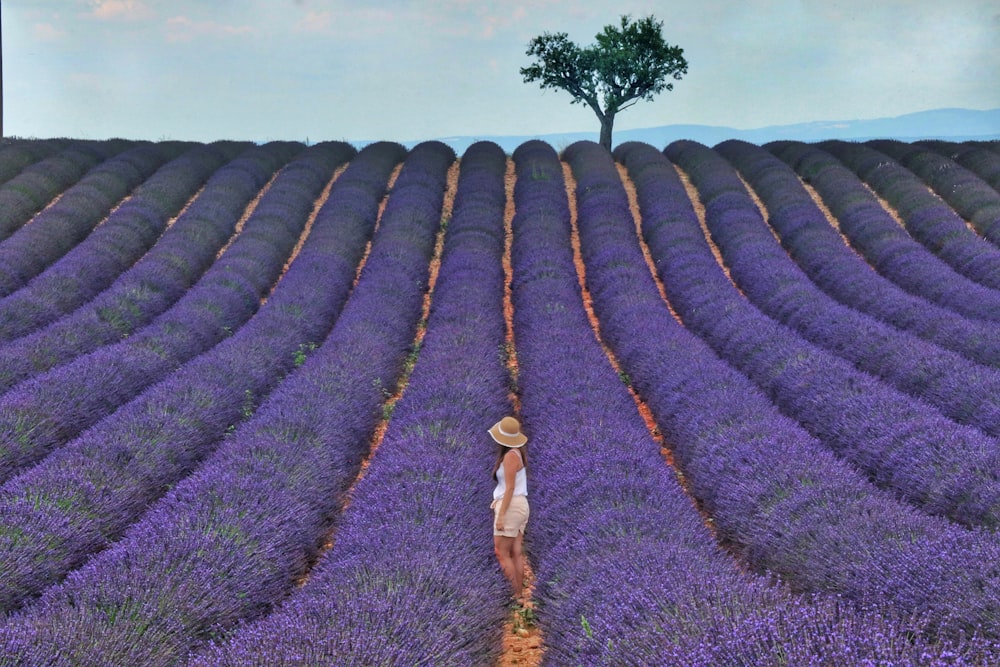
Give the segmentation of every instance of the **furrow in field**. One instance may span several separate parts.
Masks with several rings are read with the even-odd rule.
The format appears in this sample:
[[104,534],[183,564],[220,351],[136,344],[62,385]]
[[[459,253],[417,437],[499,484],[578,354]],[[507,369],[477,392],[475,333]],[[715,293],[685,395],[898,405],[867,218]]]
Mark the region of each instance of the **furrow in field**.
[[835,141],[821,142],[818,146],[834,155],[898,211],[909,234],[961,276],[994,290],[1000,290],[1000,248],[972,232],[954,210],[929,190],[917,176],[891,157],[867,145]]
[[69,144],[69,140],[52,139],[48,140],[37,140],[20,142],[3,146],[0,150],[0,187],[31,166],[54,155],[65,148]]
[[[100,664],[180,664],[196,644],[242,620],[261,615],[292,589],[354,476],[384,398],[383,390],[403,364],[400,346],[412,338],[424,286],[417,258],[423,255],[423,276],[427,270],[440,204],[425,174],[444,171],[447,154],[430,148],[414,150],[407,162],[414,176],[408,179],[405,168],[393,191],[362,276],[329,336],[195,474],[181,482],[114,546],[13,620],[6,637],[12,641],[35,622],[60,634],[63,655],[100,656]],[[341,191],[340,206],[365,210],[371,223],[379,200],[370,183],[357,182]],[[324,250],[338,255],[337,226],[326,226]],[[54,645],[42,639],[21,655],[48,656]],[[318,221],[311,238],[288,273],[290,279],[321,231]],[[103,632],[87,635],[76,630],[95,620],[103,625]],[[112,605],[122,614],[117,624],[101,612]],[[415,206],[415,191],[429,190],[424,206]],[[343,265],[343,283],[349,286],[355,267]],[[282,292],[279,287],[268,303],[279,303]],[[118,592],[143,591],[124,600]],[[345,213],[332,208],[333,221]],[[355,259],[363,244],[355,242]]]
[[196,146],[158,169],[118,206],[84,239],[25,286],[0,301],[0,342],[5,342],[36,330],[85,303],[112,284],[117,277],[135,263],[154,244],[180,211],[187,208],[208,179],[227,159],[222,152],[206,146]]
[[995,322],[1000,320],[1000,296],[996,291],[964,277],[914,239],[896,224],[866,185],[838,159],[826,151],[813,146],[796,142],[775,142],[765,147],[795,170],[801,178],[815,189],[840,223],[840,229],[849,238],[852,245],[876,271],[913,295],[954,311],[966,318]]
[[910,294],[879,274],[848,246],[839,232],[839,223],[812,187],[802,183],[791,168],[764,149],[741,142],[724,142],[714,148],[749,180],[748,186],[763,199],[767,221],[778,237],[783,248],[814,284],[840,303],[935,344],[954,351],[971,360],[987,366],[1000,367],[1000,332],[991,323],[965,318],[932,302]]
[[[876,488],[778,410],[758,387],[717,357],[704,342],[672,319],[653,286],[636,283],[620,287],[631,295],[632,303],[607,295],[608,314],[597,313],[609,332],[605,338],[653,411],[663,432],[674,446],[676,459],[693,491],[713,517],[721,538],[756,570],[777,573],[795,590],[836,592],[852,601],[879,601],[903,615],[919,613],[946,637],[978,627],[989,635],[996,631],[990,619],[1000,603],[1000,584],[991,564],[997,543],[987,534],[961,529],[940,518],[927,516]],[[616,158],[625,164],[636,186],[642,210],[643,234],[657,262],[658,273],[675,309],[687,321],[701,312],[746,331],[728,310],[713,305],[705,279],[711,257],[692,208],[672,165],[658,151],[639,144],[626,144],[616,150]],[[623,256],[618,265],[628,267],[633,263]],[[638,248],[627,252],[638,258]]]
[[112,141],[106,142],[90,142],[82,141],[72,143],[57,154],[31,165],[4,184],[0,190],[0,242],[4,241],[28,223],[40,212],[56,204],[66,191],[102,162],[134,146],[133,142]]
[[[996,372],[839,305],[813,286],[775,241],[731,167],[715,151],[694,142],[674,142],[666,154],[689,175],[706,207],[706,224],[745,294],[738,294],[713,266],[703,249],[700,261],[706,268],[698,290],[691,281],[676,284],[678,296],[704,305],[683,315],[687,326],[708,342],[715,352],[754,381],[784,413],[796,420],[839,455],[865,471],[878,486],[892,490],[924,510],[969,525],[1000,526],[1000,487],[993,472],[1000,463],[1000,445],[983,430],[995,430],[990,385]],[[982,431],[945,418],[939,409],[982,427]],[[902,387],[924,400],[903,393]],[[896,384],[880,380],[875,372]],[[972,416],[973,406],[983,414]]]
[[30,223],[12,234],[0,244],[0,296],[7,296],[21,288],[87,237],[122,204],[124,199],[152,175],[164,163],[176,157],[182,151],[178,145],[142,145],[110,158],[92,170],[74,186],[65,191],[59,200],[34,217]]
[[981,178],[953,160],[920,145],[894,141],[879,141],[867,143],[887,154],[922,179],[935,195],[942,199],[976,232],[996,246],[1000,246],[1000,194]]
[[190,359],[204,352],[231,335],[257,312],[261,298],[279,277],[280,271],[304,225],[314,201],[336,166],[352,156],[354,149],[346,144],[336,142],[312,147],[286,167],[248,221],[238,239],[185,296],[149,326],[120,342],[97,350],[21,384],[0,398],[0,479],[5,480],[18,471],[34,463]]
[[202,193],[141,260],[118,278],[112,285],[89,302],[37,332],[0,346],[0,394],[16,384],[100,347],[126,338],[173,305],[203,274],[215,259],[217,249],[233,235],[237,219],[254,205],[250,201],[267,184],[278,169],[301,150],[301,146],[280,143],[251,148],[213,174]]
[[326,336],[345,301],[388,174],[399,152],[374,146],[352,162],[353,168],[329,207],[316,210],[315,230],[265,306],[232,337],[182,367],[32,469],[0,487],[0,506],[12,525],[20,528],[18,539],[0,541],[3,557],[0,598],[7,609],[52,583],[121,533],[140,513],[220,445],[221,437],[246,418],[284,376],[303,363],[309,352]]

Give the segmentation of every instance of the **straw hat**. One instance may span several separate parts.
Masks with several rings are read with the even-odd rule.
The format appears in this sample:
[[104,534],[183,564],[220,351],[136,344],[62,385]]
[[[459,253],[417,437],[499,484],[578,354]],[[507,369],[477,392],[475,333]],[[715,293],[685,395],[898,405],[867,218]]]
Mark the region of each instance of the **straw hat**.
[[500,420],[489,429],[489,433],[496,442],[506,447],[517,448],[522,446],[526,443],[528,439],[520,430],[520,424],[516,418],[508,416]]

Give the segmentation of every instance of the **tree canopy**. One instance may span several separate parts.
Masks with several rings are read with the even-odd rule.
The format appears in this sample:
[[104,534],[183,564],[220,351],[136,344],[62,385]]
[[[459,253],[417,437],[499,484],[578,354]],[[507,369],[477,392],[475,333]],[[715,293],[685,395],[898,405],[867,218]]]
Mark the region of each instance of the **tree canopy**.
[[650,16],[632,22],[629,16],[622,16],[619,25],[609,25],[596,35],[596,44],[583,48],[571,41],[566,33],[544,33],[529,42],[527,55],[537,58],[533,64],[520,70],[525,82],[539,82],[540,87],[566,90],[573,96],[571,103],[585,103],[594,111],[601,123],[600,143],[610,150],[613,124],[616,114],[642,100],[652,100],[656,94],[674,89],[672,80],[680,80],[687,71],[688,64],[683,55],[683,49],[666,43],[662,35],[662,22]]

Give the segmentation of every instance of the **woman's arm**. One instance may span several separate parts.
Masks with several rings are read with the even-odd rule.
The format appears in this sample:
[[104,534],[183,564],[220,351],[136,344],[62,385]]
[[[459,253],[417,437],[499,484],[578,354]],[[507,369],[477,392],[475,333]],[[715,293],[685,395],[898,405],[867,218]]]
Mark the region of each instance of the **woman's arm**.
[[503,518],[509,507],[513,493],[516,474],[520,468],[520,457],[512,450],[505,454],[502,465],[505,483],[505,489],[497,515],[495,525],[497,530],[503,530]]

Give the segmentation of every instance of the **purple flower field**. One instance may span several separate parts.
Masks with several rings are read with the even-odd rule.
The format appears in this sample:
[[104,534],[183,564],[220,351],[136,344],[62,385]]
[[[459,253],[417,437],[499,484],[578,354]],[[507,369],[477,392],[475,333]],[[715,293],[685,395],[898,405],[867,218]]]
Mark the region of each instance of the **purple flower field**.
[[[0,666],[414,665],[665,665],[688,666],[1000,665],[1000,153],[996,143],[917,141],[822,142],[622,144],[612,153],[588,141],[564,149],[529,140],[510,155],[486,141],[457,154],[444,143],[399,144],[90,141],[17,139],[0,147]],[[529,438],[528,608],[510,607],[508,587],[492,553],[490,424],[516,411]]]

